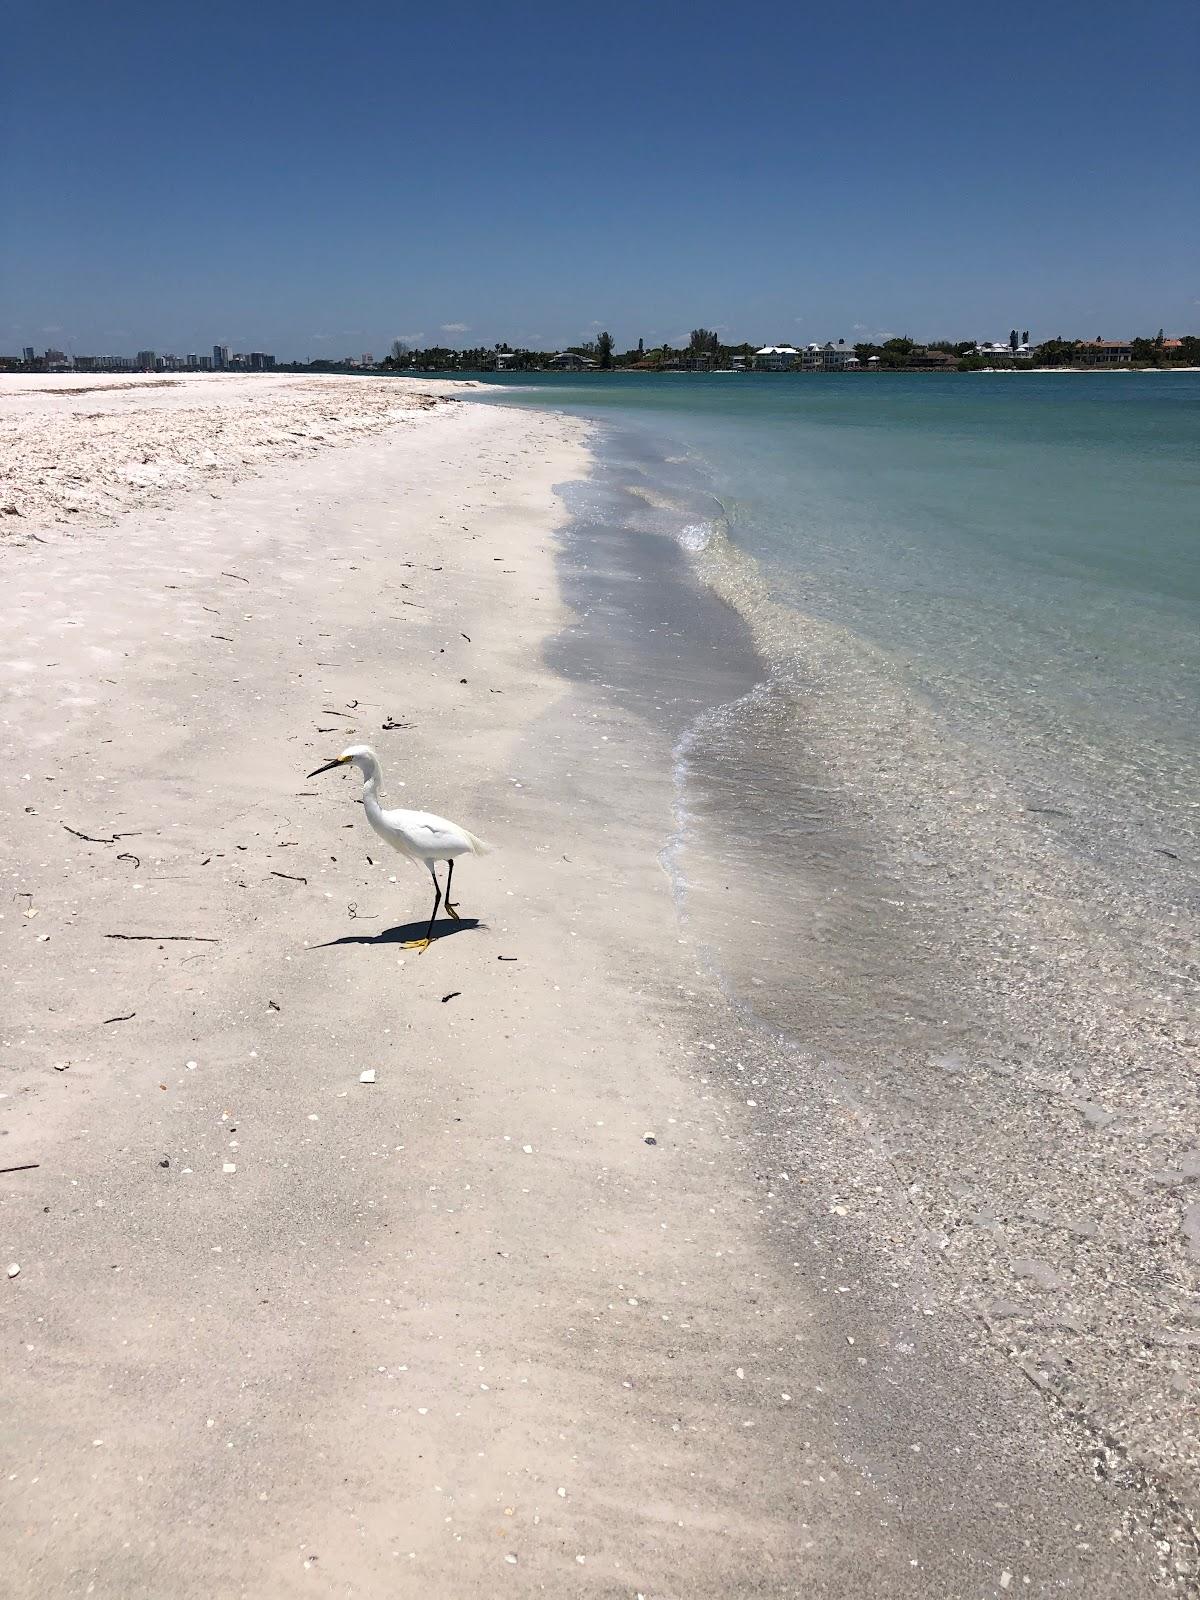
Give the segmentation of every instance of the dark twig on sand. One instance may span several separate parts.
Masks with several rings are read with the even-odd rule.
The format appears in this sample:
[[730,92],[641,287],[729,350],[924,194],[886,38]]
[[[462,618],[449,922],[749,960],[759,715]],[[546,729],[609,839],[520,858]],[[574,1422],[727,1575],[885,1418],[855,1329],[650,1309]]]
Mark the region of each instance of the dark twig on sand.
[[39,1163],[29,1163],[0,1168],[0,1175],[2,1175],[24,1171],[37,1169],[40,1165]]
[[269,869],[271,874],[279,878],[300,882],[306,885],[308,881],[306,877],[289,874],[273,869]]
[[123,933],[108,933],[103,936],[113,940],[159,942],[219,942],[218,938],[207,936],[157,935],[135,935]]
[[250,580],[241,575],[226,571],[222,571],[220,575],[240,581],[249,584]]
[[84,841],[105,844],[112,844],[125,837],[137,836],[133,833],[117,833],[110,837],[91,836],[71,827],[65,823],[61,824],[68,832]]
[[132,1020],[136,1015],[136,1013],[129,1013],[104,1019],[104,1025]]

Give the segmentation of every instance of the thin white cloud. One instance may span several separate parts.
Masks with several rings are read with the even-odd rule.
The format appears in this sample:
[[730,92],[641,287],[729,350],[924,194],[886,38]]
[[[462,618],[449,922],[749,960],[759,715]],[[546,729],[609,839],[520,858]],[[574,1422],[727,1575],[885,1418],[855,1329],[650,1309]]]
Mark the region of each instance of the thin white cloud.
[[43,326],[40,331],[47,334],[58,334],[63,332],[62,325],[53,324]]
[[469,325],[462,322],[451,322],[440,325],[441,331],[448,333],[461,333],[469,331]]

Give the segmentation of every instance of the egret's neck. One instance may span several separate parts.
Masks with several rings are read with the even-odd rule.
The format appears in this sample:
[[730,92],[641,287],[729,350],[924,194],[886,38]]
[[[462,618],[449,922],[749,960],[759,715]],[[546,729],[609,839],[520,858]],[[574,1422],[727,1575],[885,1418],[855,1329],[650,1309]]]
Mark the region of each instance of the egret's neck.
[[378,807],[382,777],[378,762],[372,762],[369,766],[361,768],[363,776],[363,802],[369,808],[373,806]]

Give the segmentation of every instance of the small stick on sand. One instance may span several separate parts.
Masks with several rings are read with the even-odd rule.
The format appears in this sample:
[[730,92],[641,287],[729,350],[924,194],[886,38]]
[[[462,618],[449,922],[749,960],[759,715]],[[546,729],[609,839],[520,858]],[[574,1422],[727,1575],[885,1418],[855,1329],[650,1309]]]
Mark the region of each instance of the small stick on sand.
[[123,837],[136,836],[133,834],[118,833],[109,838],[88,835],[71,827],[64,822],[62,825],[68,832],[84,841],[106,844],[113,844]]

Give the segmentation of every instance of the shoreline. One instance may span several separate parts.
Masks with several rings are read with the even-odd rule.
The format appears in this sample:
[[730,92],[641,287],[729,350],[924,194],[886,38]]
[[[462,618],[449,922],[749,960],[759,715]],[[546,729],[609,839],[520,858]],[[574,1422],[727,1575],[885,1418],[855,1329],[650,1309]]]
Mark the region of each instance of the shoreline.
[[[829,1339],[816,1366],[832,1394],[844,1343],[887,1350],[918,1304],[938,1325],[924,1324],[914,1343],[922,1352],[922,1382],[935,1388],[942,1412],[935,1426],[918,1396],[909,1409],[894,1392],[913,1380],[885,1360],[879,1400],[886,1422],[863,1417],[861,1394],[845,1393],[843,1410],[834,1405],[841,1451],[851,1450],[877,1485],[889,1484],[894,1503],[920,1502],[923,1516],[954,1499],[950,1486],[917,1488],[903,1467],[911,1436],[920,1433],[940,1461],[953,1457],[987,1411],[997,1424],[985,1447],[991,1505],[1020,1503],[1022,1468],[1008,1449],[1035,1450],[1048,1468],[1035,1493],[1041,1510],[1022,1535],[1039,1540],[1051,1526],[1096,1513],[1083,1500],[1064,1510],[1076,1489],[1071,1476],[1102,1477],[1129,1498],[1129,1524],[1168,1540],[1182,1573],[1195,1556],[1195,1539],[1188,1513],[1174,1498],[1178,1482],[1149,1451],[1128,1456],[1100,1418],[1044,1385],[1032,1361],[1013,1358],[1001,1325],[980,1317],[939,1260],[940,1236],[908,1196],[875,1105],[857,1095],[842,1063],[818,1058],[754,1009],[754,989],[739,993],[711,938],[711,919],[695,919],[690,902],[696,891],[721,902],[723,922],[757,944],[765,900],[738,893],[737,865],[694,834],[690,795],[677,766],[698,728],[757,699],[772,681],[768,655],[758,656],[759,638],[704,567],[704,556],[657,519],[669,499],[652,487],[661,468],[677,494],[678,458],[665,438],[666,459],[650,460],[620,426],[597,430],[598,464],[585,502],[563,539],[564,588],[576,612],[621,617],[618,631],[608,626],[603,650],[582,652],[584,673],[568,658],[556,664],[635,710],[672,770],[671,812],[678,834],[663,842],[662,861],[675,887],[681,937],[691,975],[713,985],[689,1010],[699,1051],[714,1051],[715,1076],[749,1107],[745,1157],[732,1149],[730,1169],[767,1194],[759,1213],[764,1233],[801,1285],[827,1281],[831,1260],[856,1299],[823,1304],[821,1334],[808,1323],[803,1289],[790,1295],[792,1312],[805,1320],[811,1345]],[[982,1505],[974,1516],[962,1507],[973,1528],[987,1520]],[[963,1574],[949,1570],[942,1583],[961,1587]],[[774,1164],[780,1169],[774,1187],[762,1174]],[[698,510],[690,504],[678,520],[690,522]],[[940,1530],[947,1543],[964,1534]],[[899,1572],[890,1581],[909,1592]]]
[[[1075,1053],[1051,1048],[1071,1019],[1055,989],[1046,990],[1042,1020],[999,1007],[993,972],[971,973],[962,948],[985,949],[986,926],[937,953],[941,981],[916,965],[894,980],[882,948],[913,945],[913,922],[892,912],[914,896],[911,882],[889,878],[855,836],[855,812],[831,803],[846,725],[819,727],[814,694],[820,658],[841,662],[831,630],[771,595],[768,572],[731,538],[730,518],[716,488],[707,538],[694,538],[698,512],[673,467],[667,494],[646,497],[659,514],[676,502],[674,538],[689,550],[693,573],[747,625],[765,664],[752,690],[696,725],[680,752],[680,809],[688,824],[675,849],[684,927],[708,953],[709,969],[768,1063],[758,1091],[760,1137],[777,1142],[784,1169],[810,1157],[809,1132],[823,1123],[818,1080],[863,1124],[898,1205],[912,1212],[915,1236],[964,1318],[964,1339],[987,1341],[1108,1457],[1145,1476],[1182,1518],[1175,1545],[1196,1560],[1194,1432],[1178,1424],[1174,1325],[1187,1317],[1188,1264],[1180,1247],[1180,1205],[1160,1176],[1172,1144],[1187,1137],[1186,1115],[1169,1124],[1188,1092],[1186,1060],[1151,1055],[1155,1035],[1130,1035],[1140,1064],[1159,1101],[1146,1138],[1122,1157],[1123,1182],[1114,1182],[1100,1130],[1112,1122],[1115,1138],[1135,1131],[1137,1106],[1122,1120],[1112,1067],[1126,1060],[1112,1017],[1098,1005],[1087,1078],[1072,1071]],[[878,947],[856,986],[853,953],[837,935],[857,904],[868,918]],[[962,760],[938,773],[935,788],[974,799],[990,789]],[[964,884],[986,879],[988,860],[964,862],[928,829],[928,862],[945,859]],[[1057,859],[1053,864],[1115,914],[1100,874]],[[1112,972],[1107,993],[1138,994],[1113,945],[1093,952]],[[1113,1347],[1123,1327],[1127,1346],[1162,1343],[1163,1359],[1125,1360]],[[886,1012],[876,991],[891,977],[915,1026]],[[833,1192],[861,1162],[850,1145],[830,1167]],[[797,1102],[806,1105],[800,1151],[781,1132],[795,1123]],[[662,445],[675,462],[696,445],[686,432]],[[915,710],[898,702],[888,708],[897,725],[913,726]],[[1012,831],[1020,827],[1021,804],[1005,802],[1002,817]],[[1136,1279],[1121,1270],[1133,1249],[1144,1264]],[[795,670],[800,639],[810,651],[805,670]],[[761,784],[770,804],[753,804],[753,786]],[[873,1018],[878,1039],[868,1037],[862,1020]],[[1150,1221],[1141,1185],[1156,1201]]]
[[[725,643],[712,652],[683,553],[630,518],[639,503],[594,431],[560,413],[438,406],[369,437],[153,500],[108,526],[31,525],[40,541],[0,543],[13,652],[5,664],[6,907],[0,933],[13,1018],[4,1037],[4,1164],[39,1163],[0,1188],[0,1250],[21,1268],[3,1302],[11,1349],[7,1526],[18,1598],[106,1589],[129,1599],[309,1593],[312,1585],[367,1594],[794,1594],[818,1597],[995,1593],[1004,1572],[1032,1596],[1076,1580],[1097,1596],[1152,1592],[1162,1565],[1144,1531],[1173,1532],[1130,1468],[1070,1432],[1008,1363],[973,1345],[890,1178],[831,1084],[753,1038],[707,980],[658,858],[674,817],[673,719],[726,686],[740,635],[711,599]],[[500,846],[454,880],[465,919],[421,957],[397,947],[429,907],[422,876],[379,858],[347,780],[302,775],[357,736],[381,750],[388,801],[442,810]],[[774,1133],[757,1107],[782,1090]]]

